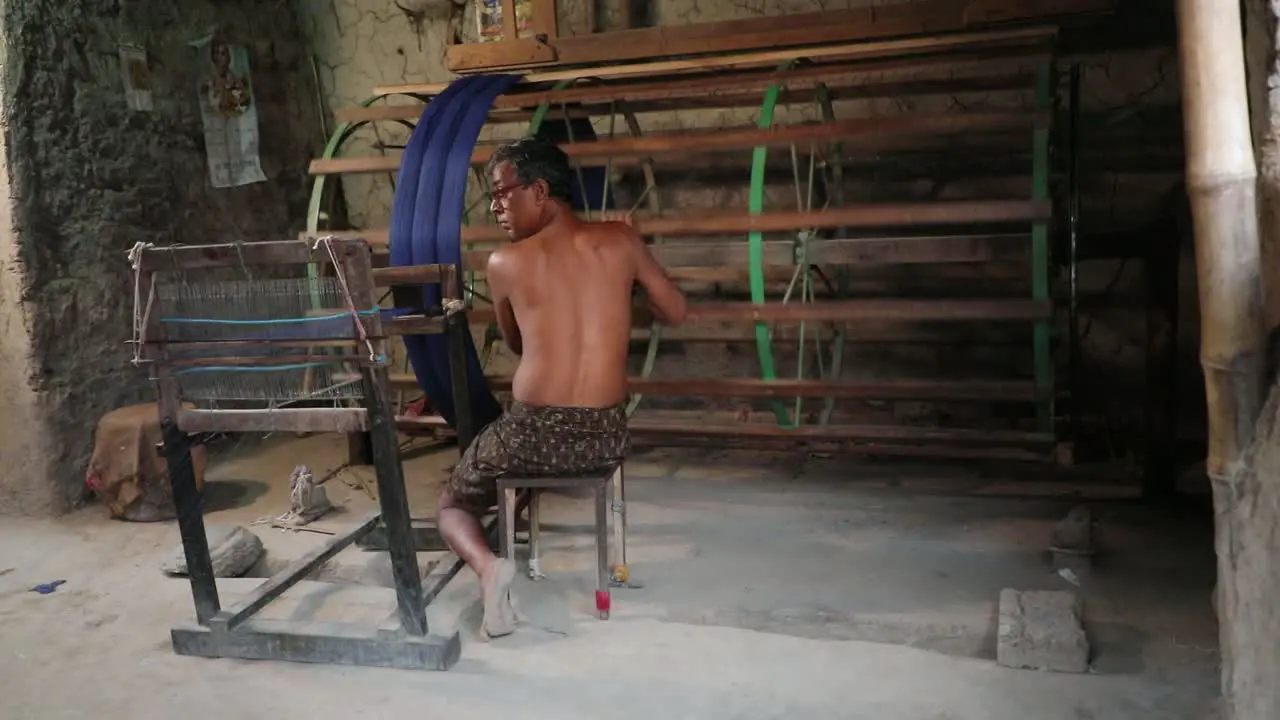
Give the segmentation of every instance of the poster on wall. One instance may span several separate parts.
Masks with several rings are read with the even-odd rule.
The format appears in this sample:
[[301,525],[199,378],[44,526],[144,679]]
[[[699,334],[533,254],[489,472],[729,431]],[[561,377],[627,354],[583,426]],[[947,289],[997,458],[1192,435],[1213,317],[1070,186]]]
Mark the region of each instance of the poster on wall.
[[193,43],[200,51],[199,96],[208,166],[212,185],[217,188],[234,187],[266,181],[259,159],[259,132],[257,108],[253,92],[247,51],[243,46],[226,43],[213,35]]
[[150,72],[145,49],[134,46],[120,46],[119,51],[119,61],[127,106],[133,111],[150,111],[154,110]]

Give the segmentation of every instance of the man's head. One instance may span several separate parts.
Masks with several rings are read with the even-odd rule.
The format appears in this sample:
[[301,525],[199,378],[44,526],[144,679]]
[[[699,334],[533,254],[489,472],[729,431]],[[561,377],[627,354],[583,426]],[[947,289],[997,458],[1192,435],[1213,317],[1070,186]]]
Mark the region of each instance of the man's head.
[[570,186],[571,172],[567,156],[555,143],[536,137],[527,137],[504,144],[497,148],[489,161],[487,169],[491,180],[491,209],[499,222],[513,239],[519,240],[536,233],[546,226],[559,210],[566,208],[570,201]]

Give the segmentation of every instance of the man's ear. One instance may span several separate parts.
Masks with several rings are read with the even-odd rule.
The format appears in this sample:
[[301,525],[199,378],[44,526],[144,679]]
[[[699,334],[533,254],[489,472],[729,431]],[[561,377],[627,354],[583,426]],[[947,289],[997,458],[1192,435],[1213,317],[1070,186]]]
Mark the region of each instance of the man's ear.
[[549,185],[545,179],[540,178],[533,183],[532,189],[539,204],[546,202],[549,197]]

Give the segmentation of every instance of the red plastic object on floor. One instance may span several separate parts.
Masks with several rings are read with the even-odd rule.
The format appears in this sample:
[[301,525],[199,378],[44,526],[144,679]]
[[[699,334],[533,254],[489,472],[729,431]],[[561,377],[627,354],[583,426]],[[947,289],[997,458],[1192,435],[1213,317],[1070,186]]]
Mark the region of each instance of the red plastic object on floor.
[[599,617],[603,620],[609,618],[611,606],[611,592],[607,591],[596,591],[596,604]]

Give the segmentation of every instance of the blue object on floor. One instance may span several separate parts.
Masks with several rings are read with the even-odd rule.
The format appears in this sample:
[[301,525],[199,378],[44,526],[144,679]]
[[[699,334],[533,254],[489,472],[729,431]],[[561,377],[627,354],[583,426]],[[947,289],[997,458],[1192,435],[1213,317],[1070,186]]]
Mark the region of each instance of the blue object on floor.
[[29,590],[44,595],[53,593],[60,585],[65,584],[66,580],[56,580],[49,583],[37,585]]

